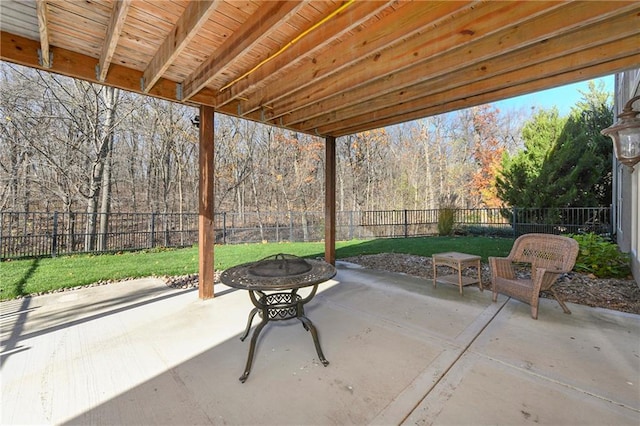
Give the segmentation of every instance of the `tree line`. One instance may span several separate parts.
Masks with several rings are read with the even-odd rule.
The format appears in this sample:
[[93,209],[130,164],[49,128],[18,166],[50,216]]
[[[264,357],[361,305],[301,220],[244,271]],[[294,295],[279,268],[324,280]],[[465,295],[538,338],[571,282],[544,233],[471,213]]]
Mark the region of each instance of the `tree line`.
[[[197,212],[198,178],[198,130],[192,123],[198,109],[6,63],[0,63],[2,114],[0,141],[0,209],[7,211],[85,211],[89,213],[128,212]],[[548,118],[548,112],[501,111],[489,104],[337,139],[337,209],[346,210],[434,209],[453,202],[460,208],[496,207],[550,201],[514,197],[519,188],[549,185],[540,179],[559,181],[568,177],[586,184],[576,189],[580,194],[602,187],[599,203],[606,199],[606,185],[610,185],[610,171],[598,169],[598,174],[609,176],[594,183],[587,179],[595,156],[606,166],[606,137],[600,141],[594,134],[612,113],[599,88],[594,88],[570,119]],[[236,213],[278,211],[323,210],[324,200],[324,139],[216,113],[215,120],[215,210]],[[89,232],[107,226],[98,219],[107,215],[98,215]],[[589,124],[593,131],[563,129],[570,125],[577,129]],[[575,172],[568,160],[585,163]],[[553,127],[548,135],[535,127],[540,125]],[[573,188],[565,181],[564,190]],[[97,242],[87,240],[88,247]]]

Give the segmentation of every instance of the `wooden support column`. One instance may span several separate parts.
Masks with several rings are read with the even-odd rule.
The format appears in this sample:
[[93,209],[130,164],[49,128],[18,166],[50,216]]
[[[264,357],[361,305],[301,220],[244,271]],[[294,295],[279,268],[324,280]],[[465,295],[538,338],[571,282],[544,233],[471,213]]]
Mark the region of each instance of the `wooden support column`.
[[335,245],[336,239],[336,138],[332,136],[327,136],[325,143],[325,261],[335,266],[336,254],[336,249]]
[[199,154],[199,236],[198,240],[199,246],[199,299],[205,299],[214,298],[214,244],[215,240],[214,223],[214,108],[206,106],[200,106],[200,115]]

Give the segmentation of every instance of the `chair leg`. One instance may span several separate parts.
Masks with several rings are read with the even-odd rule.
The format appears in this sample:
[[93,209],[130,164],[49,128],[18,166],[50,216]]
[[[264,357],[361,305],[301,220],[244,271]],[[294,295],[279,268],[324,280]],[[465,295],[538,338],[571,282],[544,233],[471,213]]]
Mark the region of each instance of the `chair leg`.
[[532,298],[530,302],[531,308],[531,316],[532,318],[537,320],[538,318],[539,298],[538,294]]
[[563,310],[565,314],[571,314],[571,312],[564,302],[557,294],[554,288],[551,288],[549,289],[556,300],[559,303]]

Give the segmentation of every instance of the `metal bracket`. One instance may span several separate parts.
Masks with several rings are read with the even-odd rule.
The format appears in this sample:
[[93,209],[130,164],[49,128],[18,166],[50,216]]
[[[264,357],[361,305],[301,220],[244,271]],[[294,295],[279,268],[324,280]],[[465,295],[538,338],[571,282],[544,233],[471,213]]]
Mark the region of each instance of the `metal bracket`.
[[183,88],[182,83],[176,83],[176,98],[181,101],[183,100]]
[[143,93],[145,90],[144,77],[141,77],[140,80],[140,89]]
[[40,66],[48,68],[51,68],[53,64],[53,53],[51,50],[49,53],[49,65],[47,66],[46,67],[43,60],[42,51],[43,50],[39,49],[37,50],[38,58],[38,62]]

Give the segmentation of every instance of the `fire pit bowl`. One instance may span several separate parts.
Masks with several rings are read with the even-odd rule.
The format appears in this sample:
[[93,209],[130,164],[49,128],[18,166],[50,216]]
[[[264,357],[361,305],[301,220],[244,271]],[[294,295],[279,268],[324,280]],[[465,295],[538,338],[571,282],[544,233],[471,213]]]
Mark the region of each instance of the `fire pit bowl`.
[[249,290],[269,291],[288,290],[310,286],[324,282],[335,276],[336,270],[334,266],[322,260],[312,259],[305,259],[289,254],[277,254],[257,261],[239,265],[226,270],[221,275],[221,282],[231,287]]
[[289,277],[295,275],[303,274],[308,272],[314,267],[304,259],[293,255],[283,254],[277,254],[268,257],[255,263],[248,267],[249,274],[261,277]]

